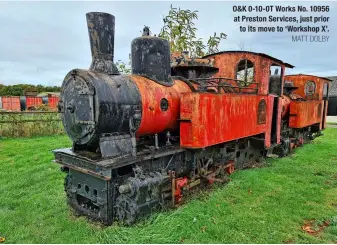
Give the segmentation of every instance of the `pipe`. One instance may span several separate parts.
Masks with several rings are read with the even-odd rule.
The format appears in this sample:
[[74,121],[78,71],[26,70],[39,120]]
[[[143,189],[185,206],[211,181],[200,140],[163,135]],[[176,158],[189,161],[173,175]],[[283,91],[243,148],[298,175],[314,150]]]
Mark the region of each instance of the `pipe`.
[[114,56],[114,47],[115,25],[115,17],[111,14],[99,12],[90,12],[86,14],[86,16],[92,57],[92,62],[90,68],[90,70],[106,73],[110,75],[118,75],[119,71],[113,62]]

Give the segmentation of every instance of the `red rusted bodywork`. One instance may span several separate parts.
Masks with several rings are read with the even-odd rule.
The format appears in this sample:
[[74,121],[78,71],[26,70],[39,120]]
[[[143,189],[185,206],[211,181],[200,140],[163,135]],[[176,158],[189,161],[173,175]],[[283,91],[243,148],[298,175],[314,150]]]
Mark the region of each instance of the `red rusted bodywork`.
[[321,122],[322,118],[323,110],[323,101],[309,100],[311,101],[291,101],[290,106],[289,123],[289,127],[292,128],[301,128],[316,124]]
[[[258,94],[263,95],[267,95],[268,93],[270,74],[270,65],[277,65],[282,68],[280,72],[283,76],[285,68],[286,67],[292,68],[293,66],[276,59],[270,56],[263,54],[250,52],[240,51],[228,51],[217,54],[207,56],[205,57],[214,58],[214,66],[220,69],[219,70],[215,77],[221,77],[236,78],[236,69],[240,61],[246,59],[250,60],[254,65],[254,81],[259,83],[258,86]],[[252,88],[257,88],[253,83],[247,87]],[[233,82],[227,81],[235,86],[237,84]]]
[[26,107],[27,109],[31,107],[41,105],[42,103],[42,97],[33,97],[27,96],[26,99]]
[[291,99],[287,96],[283,95],[282,98],[282,115],[281,113],[282,118],[287,118],[285,117],[289,114]]
[[[322,100],[323,98],[323,92],[324,84],[328,84],[329,86],[330,79],[325,78],[311,75],[298,74],[296,75],[288,75],[283,78],[287,81],[291,81],[295,87],[299,87],[295,91],[295,93],[308,100]],[[316,84],[316,88],[313,95],[307,95],[305,92],[306,85],[308,81],[312,81]]]
[[[179,125],[180,98],[181,94],[187,92],[191,92],[191,90],[187,84],[179,80],[174,80],[174,85],[170,87],[159,84],[149,79],[139,76],[135,75],[131,75],[131,79],[135,82],[139,90],[141,95],[142,107],[142,120],[139,128],[136,133],[137,136],[153,134],[160,133],[167,131],[176,129]],[[164,111],[160,109],[160,102],[163,98],[167,99],[169,105],[168,110]]]
[[19,111],[21,110],[20,101],[20,97],[18,96],[3,96],[2,98],[1,96],[2,102],[2,109],[4,110],[15,111]]
[[[327,99],[327,94],[329,86],[330,79],[325,78],[311,75],[298,74],[296,75],[289,75],[285,76],[285,80],[292,82],[295,87],[299,87],[293,92],[307,100],[305,101],[297,101],[291,100],[290,107],[290,112],[289,127],[294,128],[300,128],[309,126],[315,124],[319,124],[319,130],[324,129],[326,125],[327,107],[328,103]],[[309,82],[313,82],[315,85],[313,91],[311,87],[310,94],[308,92]],[[324,86],[328,86],[327,87],[326,95],[324,95]]]
[[[265,141],[265,147],[269,148],[272,144],[271,140],[271,136],[273,113],[278,113],[275,115],[276,139],[276,143],[280,143],[280,139],[282,106],[282,102],[277,95],[269,94],[270,69],[271,65],[276,65],[281,67],[281,85],[280,95],[282,93],[284,68],[292,66],[274,58],[263,54],[240,51],[229,51],[211,55],[205,57],[214,59],[214,66],[220,70],[213,77],[215,82],[220,77],[225,78],[225,81],[235,87],[234,89],[235,93],[226,93],[216,90],[221,93],[188,93],[182,94],[181,103],[180,122],[180,142],[182,147],[191,148],[201,148],[246,137],[263,134]],[[252,83],[243,89],[238,88],[238,83],[235,81],[238,63],[246,58],[254,64],[254,79]],[[263,123],[258,123],[259,119],[259,102],[264,99],[266,106],[262,113],[265,118]],[[273,109],[275,103],[279,103],[275,106],[276,110]],[[245,93],[240,93],[245,90]]]
[[[181,110],[180,138],[182,147],[191,148],[201,148],[225,142],[260,134],[265,134],[267,147],[270,147],[270,133],[272,113],[273,103],[273,96],[266,96],[226,94],[194,93],[187,93],[182,95]],[[265,112],[265,122],[258,124],[258,105],[261,100],[265,100],[267,106]]]

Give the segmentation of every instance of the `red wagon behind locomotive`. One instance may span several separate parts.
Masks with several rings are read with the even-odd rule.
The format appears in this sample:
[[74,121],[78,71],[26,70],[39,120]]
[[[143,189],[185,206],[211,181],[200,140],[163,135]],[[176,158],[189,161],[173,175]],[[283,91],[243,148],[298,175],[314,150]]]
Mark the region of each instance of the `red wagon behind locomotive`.
[[289,126],[295,128],[305,127],[316,124],[319,124],[320,131],[326,127],[326,121],[328,102],[328,92],[329,84],[331,80],[327,78],[310,75],[299,74],[297,75],[289,75],[285,76],[285,80],[293,84],[297,89],[293,91],[303,99],[300,101],[292,101],[290,106],[290,110],[291,118]]
[[325,129],[326,123],[328,97],[329,79],[311,75],[297,74],[299,75],[289,75],[285,76],[285,92],[282,97],[283,101],[282,114],[282,133],[283,143],[287,142],[285,152],[288,153],[288,144],[291,149],[297,146],[303,145],[306,141],[311,140],[315,137],[321,135],[321,130]]

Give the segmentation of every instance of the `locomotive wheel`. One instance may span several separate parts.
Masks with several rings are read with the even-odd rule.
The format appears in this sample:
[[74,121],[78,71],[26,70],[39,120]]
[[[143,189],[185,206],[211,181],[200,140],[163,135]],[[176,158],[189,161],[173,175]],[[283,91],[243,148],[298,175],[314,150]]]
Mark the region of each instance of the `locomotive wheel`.
[[128,225],[129,225],[133,224],[136,220],[137,214],[137,209],[138,211],[137,205],[132,199],[124,195],[121,195],[116,199],[116,203],[115,207],[117,219],[122,222]]

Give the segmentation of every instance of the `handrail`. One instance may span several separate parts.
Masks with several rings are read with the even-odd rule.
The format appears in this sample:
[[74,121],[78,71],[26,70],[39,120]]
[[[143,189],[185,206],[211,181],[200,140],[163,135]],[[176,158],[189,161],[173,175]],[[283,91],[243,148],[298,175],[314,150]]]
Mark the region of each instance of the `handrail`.
[[[237,79],[222,77],[212,77],[210,78],[203,78],[189,79],[193,81],[194,80],[211,80],[215,79],[222,80],[220,79],[225,80],[230,80],[242,82],[246,83],[244,82],[246,81]],[[257,82],[250,82],[252,83],[248,83],[251,84],[260,84]]]
[[[237,79],[222,77],[213,77],[209,78],[202,78],[190,79],[190,81],[193,81],[199,84],[200,86],[200,91],[204,91],[207,90],[208,87],[224,87],[236,89],[240,89],[239,90],[238,92],[234,91],[232,92],[237,93],[244,93],[245,90],[253,90],[255,94],[256,93],[258,92],[258,82],[250,82],[248,86],[240,86],[240,84],[239,82],[247,84],[245,81]],[[238,86],[236,86],[220,84],[221,80],[225,80],[230,81],[230,80],[235,81]],[[253,88],[247,87],[252,84],[256,86],[257,87]],[[220,80],[217,82],[215,82],[215,80]],[[246,93],[252,93],[247,91]]]

